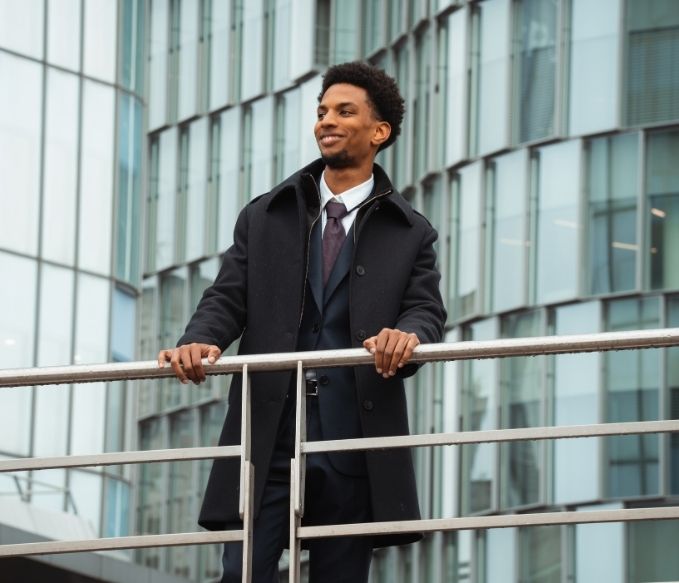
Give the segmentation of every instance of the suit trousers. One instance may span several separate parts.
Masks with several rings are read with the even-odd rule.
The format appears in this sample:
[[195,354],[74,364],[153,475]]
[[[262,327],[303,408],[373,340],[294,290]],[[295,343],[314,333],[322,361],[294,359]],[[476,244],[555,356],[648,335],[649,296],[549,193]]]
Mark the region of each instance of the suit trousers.
[[[289,544],[290,459],[293,455],[294,431],[294,406],[287,404],[278,433],[278,441],[272,460],[269,478],[266,484],[258,517],[254,522],[252,567],[254,583],[278,583],[278,563],[283,550]],[[348,476],[337,471],[325,453],[307,455],[306,469],[304,525],[312,525],[369,522],[371,518],[369,487],[367,477]],[[309,583],[367,583],[372,553],[372,537],[339,537],[308,540],[309,556]],[[222,561],[224,569],[222,583],[240,583],[242,574],[242,543],[226,543]],[[317,397],[307,397],[307,440],[322,440]]]

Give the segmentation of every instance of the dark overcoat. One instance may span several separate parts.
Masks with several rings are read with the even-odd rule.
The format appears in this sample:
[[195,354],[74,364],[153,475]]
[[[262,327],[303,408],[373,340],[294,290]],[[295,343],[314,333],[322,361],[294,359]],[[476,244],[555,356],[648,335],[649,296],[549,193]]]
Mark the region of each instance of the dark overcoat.
[[[206,290],[178,345],[194,342],[218,345],[223,350],[240,337],[239,355],[295,351],[304,303],[309,300],[306,282],[308,271],[310,228],[321,212],[318,182],[324,165],[318,159],[243,208],[236,222],[233,245],[226,251],[217,280]],[[436,231],[392,186],[383,170],[374,164],[375,189],[367,201],[361,206],[353,226],[354,246],[349,285],[350,295],[349,323],[353,347],[361,347],[364,340],[386,327],[415,333],[423,344],[440,341],[446,316],[439,290],[439,278],[433,245],[437,236]],[[365,452],[374,521],[410,520],[420,518],[411,453],[407,448]],[[409,364],[394,378],[385,379],[369,366],[354,368],[357,404],[370,403],[369,407],[359,406],[362,434],[366,437],[408,434],[409,430],[403,379],[417,369]],[[283,408],[293,372],[253,373],[251,381],[252,457],[255,468],[255,517],[259,508]],[[239,461],[233,458],[214,461],[198,522],[209,530],[225,529],[238,521]],[[240,444],[241,376],[235,374],[229,395],[229,406],[219,445]],[[417,539],[417,535],[377,536],[374,545],[399,544]]]

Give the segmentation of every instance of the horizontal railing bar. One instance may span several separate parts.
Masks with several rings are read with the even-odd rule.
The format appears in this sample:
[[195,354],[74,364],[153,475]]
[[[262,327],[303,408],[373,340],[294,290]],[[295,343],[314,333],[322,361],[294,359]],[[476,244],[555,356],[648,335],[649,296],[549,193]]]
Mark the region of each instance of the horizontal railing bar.
[[23,556],[98,551],[177,546],[186,545],[199,545],[238,541],[243,541],[243,530],[232,530],[230,531],[222,531],[144,535],[109,538],[74,540],[50,541],[0,545],[0,557]]
[[679,507],[665,507],[585,511],[587,510],[544,513],[519,514],[404,521],[383,522],[336,525],[298,527],[297,532],[298,538],[305,539],[340,536],[347,536],[447,531],[548,525],[620,522],[679,519]]
[[679,420],[664,420],[660,421],[611,423],[571,426],[557,426],[457,432],[449,433],[423,434],[306,442],[302,443],[302,452],[306,454],[325,452],[350,451],[376,449],[387,449],[405,447],[417,447],[501,442],[566,438],[577,438],[620,435],[679,432]]
[[200,447],[108,453],[39,458],[18,458],[6,460],[0,460],[0,472],[62,468],[73,467],[101,466],[150,462],[182,461],[236,457],[240,456],[240,445],[227,446]]
[[[666,329],[627,331],[580,335],[504,339],[488,341],[473,341],[420,345],[415,350],[411,361],[419,363],[446,360],[459,360],[552,354],[588,352],[674,346],[679,345],[679,327]],[[9,369],[0,371],[0,387],[44,385],[172,377],[174,373],[168,363],[163,369],[158,367],[155,360],[141,362],[115,363],[20,369]],[[239,372],[246,363],[250,372],[285,370],[294,370],[300,360],[304,368],[371,365],[373,358],[364,348],[347,349],[306,352],[227,356],[220,358],[215,364],[209,365],[205,360],[205,373],[211,375]]]

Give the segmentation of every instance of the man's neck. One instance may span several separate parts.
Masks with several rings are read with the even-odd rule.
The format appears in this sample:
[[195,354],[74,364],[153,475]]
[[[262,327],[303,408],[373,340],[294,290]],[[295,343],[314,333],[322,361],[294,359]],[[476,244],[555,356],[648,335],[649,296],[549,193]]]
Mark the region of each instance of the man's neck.
[[344,192],[352,188],[369,180],[372,174],[372,162],[365,167],[357,168],[331,168],[326,166],[324,172],[325,182],[332,193],[336,195]]

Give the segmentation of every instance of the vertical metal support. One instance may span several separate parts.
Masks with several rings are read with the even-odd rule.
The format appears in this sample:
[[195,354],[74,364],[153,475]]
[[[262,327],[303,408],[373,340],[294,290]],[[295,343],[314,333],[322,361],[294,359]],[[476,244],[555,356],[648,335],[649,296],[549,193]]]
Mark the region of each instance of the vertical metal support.
[[289,583],[298,583],[300,579],[300,542],[297,536],[297,530],[300,525],[304,510],[305,461],[301,449],[301,443],[306,440],[306,393],[302,361],[298,361],[297,366],[295,424],[295,432],[294,457],[291,461],[290,504],[289,566]]
[[251,417],[250,394],[250,382],[247,363],[242,369],[241,451],[239,506],[239,515],[243,522],[243,550],[242,583],[250,583],[251,577],[252,555],[252,520],[254,477],[254,468],[251,462]]

